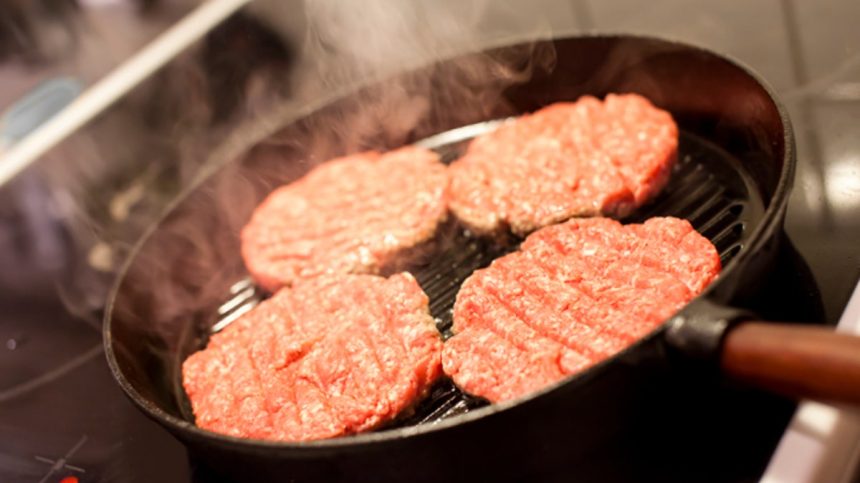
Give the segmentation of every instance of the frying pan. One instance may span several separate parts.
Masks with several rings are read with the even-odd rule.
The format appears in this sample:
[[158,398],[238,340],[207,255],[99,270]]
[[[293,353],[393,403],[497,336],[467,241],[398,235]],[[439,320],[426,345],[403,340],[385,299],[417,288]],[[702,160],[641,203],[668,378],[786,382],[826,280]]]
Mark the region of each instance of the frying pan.
[[[189,190],[135,248],[118,280],[107,308],[104,335],[108,363],[121,388],[142,411],[169,430],[222,477],[258,481],[383,481],[516,480],[562,462],[584,461],[639,419],[679,369],[697,371],[705,381],[721,368],[725,374],[796,395],[860,402],[858,340],[836,335],[822,328],[764,324],[733,304],[754,299],[775,263],[783,238],[782,225],[795,167],[794,141],[789,118],[769,87],[754,73],[730,59],[700,48],[655,38],[628,36],[582,36],[514,45],[454,58],[364,87],[348,95],[300,113]],[[232,321],[262,296],[248,280],[239,255],[238,231],[260,199],[271,189],[306,172],[311,164],[351,150],[395,147],[412,141],[434,148],[449,162],[470,137],[493,127],[493,121],[587,94],[602,96],[611,92],[638,92],[672,113],[681,130],[678,166],[663,194],[625,221],[639,221],[658,214],[685,217],[717,246],[725,271],[705,292],[659,328],[624,351],[586,371],[522,399],[494,405],[464,395],[449,383],[441,382],[414,413],[381,430],[355,436],[296,444],[237,439],[196,428],[181,386],[181,361],[204,344],[209,334]],[[444,335],[450,328],[450,311],[459,285],[468,274],[516,246],[516,240],[477,239],[451,222],[409,268],[430,297],[432,311]],[[381,105],[397,111],[399,105],[424,107],[420,119],[403,130],[375,129],[398,116],[379,113]],[[475,86],[474,66],[489,62],[492,72],[529,73]]]

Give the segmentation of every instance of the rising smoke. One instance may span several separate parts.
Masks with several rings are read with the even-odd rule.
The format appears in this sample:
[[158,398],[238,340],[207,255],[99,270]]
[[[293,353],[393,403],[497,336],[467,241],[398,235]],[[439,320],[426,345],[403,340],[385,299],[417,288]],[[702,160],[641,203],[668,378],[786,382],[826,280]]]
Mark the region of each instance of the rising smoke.
[[[361,150],[392,148],[442,130],[512,113],[503,99],[506,87],[527,81],[534,71],[551,69],[555,58],[548,45],[534,42],[495,55],[473,54],[488,46],[549,37],[549,25],[538,13],[485,0],[480,2],[375,0],[356,2],[341,0],[309,0],[303,3],[258,0],[241,16],[221,28],[238,30],[233,36],[216,33],[135,92],[108,115],[122,123],[99,121],[67,144],[86,147],[94,159],[116,151],[98,148],[127,138],[116,130],[129,129],[121,170],[108,184],[109,199],[94,203],[93,183],[105,174],[92,171],[72,194],[73,233],[83,261],[63,281],[60,288],[69,306],[78,313],[89,313],[106,295],[109,283],[133,244],[184,191],[193,193],[165,222],[132,267],[136,316],[160,327],[197,309],[210,307],[224,296],[224,288],[243,275],[236,237],[251,210],[268,191],[334,156]],[[270,54],[255,64],[255,53],[265,47]],[[455,61],[438,64],[433,62],[469,53]],[[67,186],[68,180],[53,174],[53,182]],[[112,159],[94,165],[99,167],[116,165]],[[233,99],[227,109],[218,103],[225,98]],[[244,49],[245,55],[231,55],[231,49]],[[80,160],[83,169],[93,160]]]

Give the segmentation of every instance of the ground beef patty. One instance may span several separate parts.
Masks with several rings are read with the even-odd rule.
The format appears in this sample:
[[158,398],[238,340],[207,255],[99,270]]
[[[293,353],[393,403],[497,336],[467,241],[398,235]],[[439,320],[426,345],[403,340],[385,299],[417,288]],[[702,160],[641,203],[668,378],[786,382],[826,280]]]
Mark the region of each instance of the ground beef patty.
[[466,392],[498,402],[522,396],[580,371],[618,352],[650,332],[699,293],[716,277],[720,270],[720,258],[713,245],[693,229],[687,221],[674,218],[653,218],[642,224],[623,225],[608,218],[574,219],[537,231],[524,240],[520,250],[496,260],[488,268],[477,271],[465,281],[457,297],[453,314],[455,335],[446,342],[442,357],[444,370]]
[[406,272],[386,278],[373,275],[338,275],[324,276],[281,290],[212,338],[207,348],[190,356],[183,364],[183,382],[199,427],[234,436],[272,440],[297,441],[326,438],[369,430],[393,418],[421,398],[441,373],[441,339],[428,310],[428,299],[412,276]]
[[609,95],[604,102],[587,95],[574,103],[557,103],[504,124],[498,129],[478,137],[471,142],[465,154],[451,165],[451,209],[458,218],[477,232],[491,232],[508,225],[514,233],[522,235],[540,227],[562,221],[574,216],[608,215],[622,217],[647,201],[664,187],[676,159],[678,130],[670,114],[653,106],[647,99],[635,94]]
[[272,192],[255,211],[241,234],[243,258],[248,269],[259,284],[270,291],[290,285],[298,279],[312,277],[325,273],[374,273],[410,248],[432,237],[438,225],[446,217],[448,177],[446,167],[440,163],[435,153],[417,147],[407,147],[386,153],[368,152],[335,159],[319,166],[302,178]]

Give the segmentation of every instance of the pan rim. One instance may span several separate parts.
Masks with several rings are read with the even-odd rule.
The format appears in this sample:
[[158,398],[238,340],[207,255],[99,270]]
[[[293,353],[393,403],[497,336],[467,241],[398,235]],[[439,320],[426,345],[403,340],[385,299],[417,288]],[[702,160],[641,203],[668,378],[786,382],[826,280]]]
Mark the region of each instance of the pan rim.
[[[358,450],[370,444],[390,443],[405,438],[429,434],[468,424],[517,407],[524,406],[563,386],[573,388],[584,384],[601,373],[607,366],[655,338],[662,337],[667,325],[677,314],[670,317],[647,335],[613,356],[597,363],[585,371],[567,377],[521,398],[489,405],[433,423],[327,439],[298,442],[277,441],[235,437],[206,430],[188,421],[169,414],[138,393],[120,369],[112,342],[111,329],[115,303],[128,271],[142,248],[160,226],[190,194],[234,157],[226,148],[214,156],[218,161],[205,168],[165,209],[159,218],[149,226],[134,246],[118,272],[108,296],[103,323],[103,346],[108,365],[114,379],[133,403],[152,419],[185,438],[220,442],[253,451],[278,451],[284,453],[311,453],[339,450]],[[678,312],[683,311],[697,300],[709,298],[727,275],[736,271],[738,266],[746,265],[757,249],[782,222],[781,214],[786,208],[785,201],[791,190],[796,168],[796,150],[792,125],[785,107],[770,84],[759,74],[744,63],[729,55],[673,38],[635,33],[591,32],[581,34],[537,37],[527,40],[506,39],[479,50],[486,51],[515,46],[527,42],[548,42],[577,39],[634,40],[661,43],[703,53],[722,60],[737,68],[760,86],[776,108],[782,125],[784,149],[782,169],[774,191],[762,216],[762,220],[750,234],[747,245],[728,264],[717,279]],[[417,66],[342,89],[332,95],[297,110],[278,127],[294,122],[350,94],[373,85],[386,78],[402,74]],[[427,62],[421,66],[448,61],[460,55],[469,54],[465,52]],[[261,136],[268,136],[271,132],[263,132]]]

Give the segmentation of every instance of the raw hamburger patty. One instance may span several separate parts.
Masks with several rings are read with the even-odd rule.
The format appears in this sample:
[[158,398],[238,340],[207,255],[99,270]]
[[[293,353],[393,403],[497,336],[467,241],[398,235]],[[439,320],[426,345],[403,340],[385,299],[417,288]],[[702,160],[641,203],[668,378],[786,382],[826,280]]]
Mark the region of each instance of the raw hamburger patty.
[[441,339],[428,310],[428,299],[412,276],[406,272],[386,278],[372,275],[340,275],[324,276],[278,292],[212,338],[207,348],[190,356],[183,364],[183,384],[192,406],[198,426],[217,432],[240,437],[274,440],[295,441],[327,438],[369,430],[391,419],[418,400],[441,374]]
[[687,221],[674,218],[651,218],[643,224],[624,225],[607,218],[577,219],[536,231],[522,243],[520,250],[496,260],[487,268],[476,272],[465,281],[457,296],[453,314],[455,335],[446,342],[442,357],[444,370],[464,391],[498,402],[520,397],[582,370],[620,351],[650,332],[704,289],[720,272],[720,258],[712,244],[693,229]]
[[649,200],[665,186],[676,159],[678,130],[670,114],[653,106],[647,99],[635,94],[617,95],[609,94],[604,102],[586,95],[573,103],[555,103],[530,115],[525,115],[473,140],[464,155],[451,165],[451,210],[466,224],[478,232],[490,232],[509,225],[513,232],[522,235],[541,227],[577,216],[609,215],[622,217]]
[[271,292],[298,280],[326,273],[374,273],[413,246],[432,237],[438,225],[446,217],[448,178],[446,168],[431,151],[414,147],[406,147],[386,153],[368,152],[335,159],[319,166],[302,178],[272,192],[255,211],[241,233],[242,253],[246,266],[258,283]]

